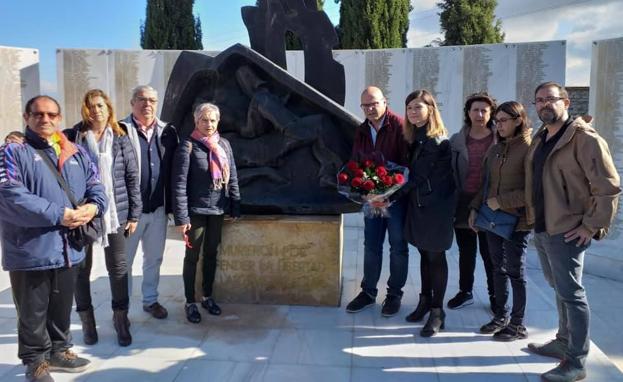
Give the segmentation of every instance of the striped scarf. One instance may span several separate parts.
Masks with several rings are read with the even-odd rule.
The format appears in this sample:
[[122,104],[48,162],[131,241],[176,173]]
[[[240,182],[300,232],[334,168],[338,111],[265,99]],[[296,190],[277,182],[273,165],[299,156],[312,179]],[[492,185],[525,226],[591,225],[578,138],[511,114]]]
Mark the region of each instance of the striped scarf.
[[219,144],[220,136],[218,132],[214,132],[211,136],[206,136],[204,135],[195,128],[190,136],[200,142],[209,150],[209,168],[212,178],[213,185],[215,190],[219,190],[223,188],[223,186],[227,187],[229,181],[230,173],[229,161],[226,152]]

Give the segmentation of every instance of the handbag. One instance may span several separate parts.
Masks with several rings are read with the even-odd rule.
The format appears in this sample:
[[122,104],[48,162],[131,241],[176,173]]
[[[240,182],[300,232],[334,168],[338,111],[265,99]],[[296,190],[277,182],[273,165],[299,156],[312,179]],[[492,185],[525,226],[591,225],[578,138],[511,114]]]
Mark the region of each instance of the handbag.
[[[100,219],[95,218],[90,221],[78,227],[71,229],[67,234],[68,244],[74,249],[80,251],[85,247],[94,243],[101,235],[101,226]],[[60,186],[65,192],[74,208],[86,204],[86,200],[82,200],[77,202],[73,193],[68,186],[66,182],[54,165],[48,155],[42,150],[36,150],[55,176]]]
[[489,172],[487,171],[485,179],[483,198],[483,202],[479,209],[474,225],[476,227],[493,233],[507,240],[510,240],[513,233],[518,222],[519,218],[512,214],[503,211],[499,209],[493,211],[486,203],[488,191],[488,184]]

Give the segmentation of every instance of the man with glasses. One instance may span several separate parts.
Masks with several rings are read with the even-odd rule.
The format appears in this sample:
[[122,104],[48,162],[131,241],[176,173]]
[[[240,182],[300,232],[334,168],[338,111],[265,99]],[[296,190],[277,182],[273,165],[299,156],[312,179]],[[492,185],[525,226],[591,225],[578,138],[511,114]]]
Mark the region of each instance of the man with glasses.
[[619,186],[619,177],[606,143],[592,127],[581,118],[573,119],[567,114],[570,102],[565,88],[554,82],[546,82],[536,88],[534,105],[543,125],[534,137],[526,158],[526,202],[528,224],[534,224],[535,243],[545,278],[555,291],[559,318],[559,325],[556,338],[545,344],[530,343],[528,347],[533,353],[556,358],[562,361],[558,366],[542,375],[544,381],[577,381],[586,377],[585,364],[589,349],[589,322],[590,312],[584,287],[581,282],[584,256],[592,238],[599,239],[604,237],[617,209]]
[[[61,112],[58,102],[49,96],[37,96],[27,102],[23,116],[27,126],[24,143],[10,143],[0,149],[0,225],[3,270],[8,271],[18,320],[18,356],[26,367],[25,378],[29,381],[53,381],[49,371],[80,372],[86,369],[90,362],[71,351],[70,318],[74,291],[76,266],[85,259],[85,250],[68,242],[68,232],[100,216],[107,206],[104,188],[100,182],[96,167],[86,152],[73,144],[60,132]],[[73,206],[59,179],[59,174],[73,194],[74,199],[84,201],[81,206]]]
[[156,116],[158,101],[158,95],[155,89],[143,84],[133,90],[131,99],[132,113],[120,123],[127,133],[136,153],[138,163],[141,195],[143,206],[142,215],[135,232],[129,236],[126,242],[126,252],[128,256],[129,289],[132,293],[132,266],[139,243],[141,241],[143,254],[143,279],[142,284],[143,310],[158,319],[165,319],[169,313],[158,301],[158,290],[160,271],[165,247],[168,218],[167,214],[171,212],[169,185],[170,181],[171,163],[178,140],[174,127],[159,120]]
[[[406,283],[408,268],[408,246],[403,234],[403,224],[406,208],[405,200],[399,200],[389,207],[389,217],[364,217],[364,273],[361,285],[362,290],[347,306],[346,311],[352,313],[359,312],[375,303],[378,291],[377,284],[381,274],[383,245],[385,238],[385,233],[388,232],[390,248],[390,273],[388,284],[387,294],[382,307],[382,316],[389,317],[395,315],[399,310],[401,305],[402,289]],[[385,160],[404,166],[408,166],[408,146],[402,135],[402,118],[395,114],[387,108],[387,102],[381,90],[371,85],[361,93],[361,107],[367,119],[356,129],[352,154],[354,160],[377,159],[381,157]]]

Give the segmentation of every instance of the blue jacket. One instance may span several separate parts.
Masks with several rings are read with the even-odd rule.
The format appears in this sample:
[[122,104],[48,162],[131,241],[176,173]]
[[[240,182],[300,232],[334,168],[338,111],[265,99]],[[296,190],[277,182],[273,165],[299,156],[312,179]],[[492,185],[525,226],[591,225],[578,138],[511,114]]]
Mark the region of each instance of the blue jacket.
[[[70,201],[54,175],[36,150],[40,149],[50,156],[53,162],[58,162],[58,158],[52,147],[28,128],[26,134],[26,144],[7,144],[0,152],[0,238],[2,242],[2,265],[4,270],[15,271],[44,270],[71,266],[82,261],[85,256],[84,250],[76,251],[68,245],[66,235],[69,229],[61,224],[65,207],[73,208]],[[78,151],[65,161],[61,170],[63,176],[77,200],[85,200],[98,206],[99,214],[108,206],[103,186],[100,182],[96,167],[84,150],[78,146]]]
[[[140,191],[139,172],[137,165],[136,155],[133,149],[128,136],[124,135],[121,136],[114,134],[113,137],[112,153],[113,157],[113,168],[107,170],[112,170],[112,177],[116,207],[117,209],[117,217],[120,225],[125,225],[128,221],[137,222],[142,214],[142,203]],[[76,142],[78,135],[82,133],[84,129],[81,121],[72,128],[63,131],[70,141]],[[89,151],[85,140],[83,146],[87,152]]]
[[232,217],[240,217],[240,196],[235,163],[231,146],[225,138],[220,137],[219,144],[225,151],[229,159],[230,171],[229,187],[218,190],[214,189],[209,168],[209,150],[200,142],[188,136],[177,148],[173,162],[172,185],[174,205],[174,219],[177,226],[190,223],[190,215],[221,215],[227,212]]

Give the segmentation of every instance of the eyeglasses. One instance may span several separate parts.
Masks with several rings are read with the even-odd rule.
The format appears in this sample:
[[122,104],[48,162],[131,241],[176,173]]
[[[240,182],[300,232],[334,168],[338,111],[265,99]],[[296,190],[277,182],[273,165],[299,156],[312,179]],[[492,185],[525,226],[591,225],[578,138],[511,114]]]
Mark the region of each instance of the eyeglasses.
[[567,99],[564,97],[558,97],[550,96],[548,97],[540,97],[536,98],[534,102],[532,102],[533,105],[540,104],[547,104],[556,102],[560,100]]
[[55,119],[59,117],[60,115],[60,113],[50,112],[29,112],[29,115],[34,118],[37,119],[41,119],[45,116],[46,116],[50,119]]
[[153,98],[137,97],[136,100],[142,103],[149,103],[154,104],[158,102],[158,100],[157,98]]
[[376,102],[368,103],[362,103],[360,106],[363,110],[372,108],[377,107],[380,105],[381,101],[374,101]]
[[514,120],[518,118],[519,117],[512,117],[510,118],[504,118],[494,119],[494,122],[497,124],[501,123],[505,123],[510,120]]

